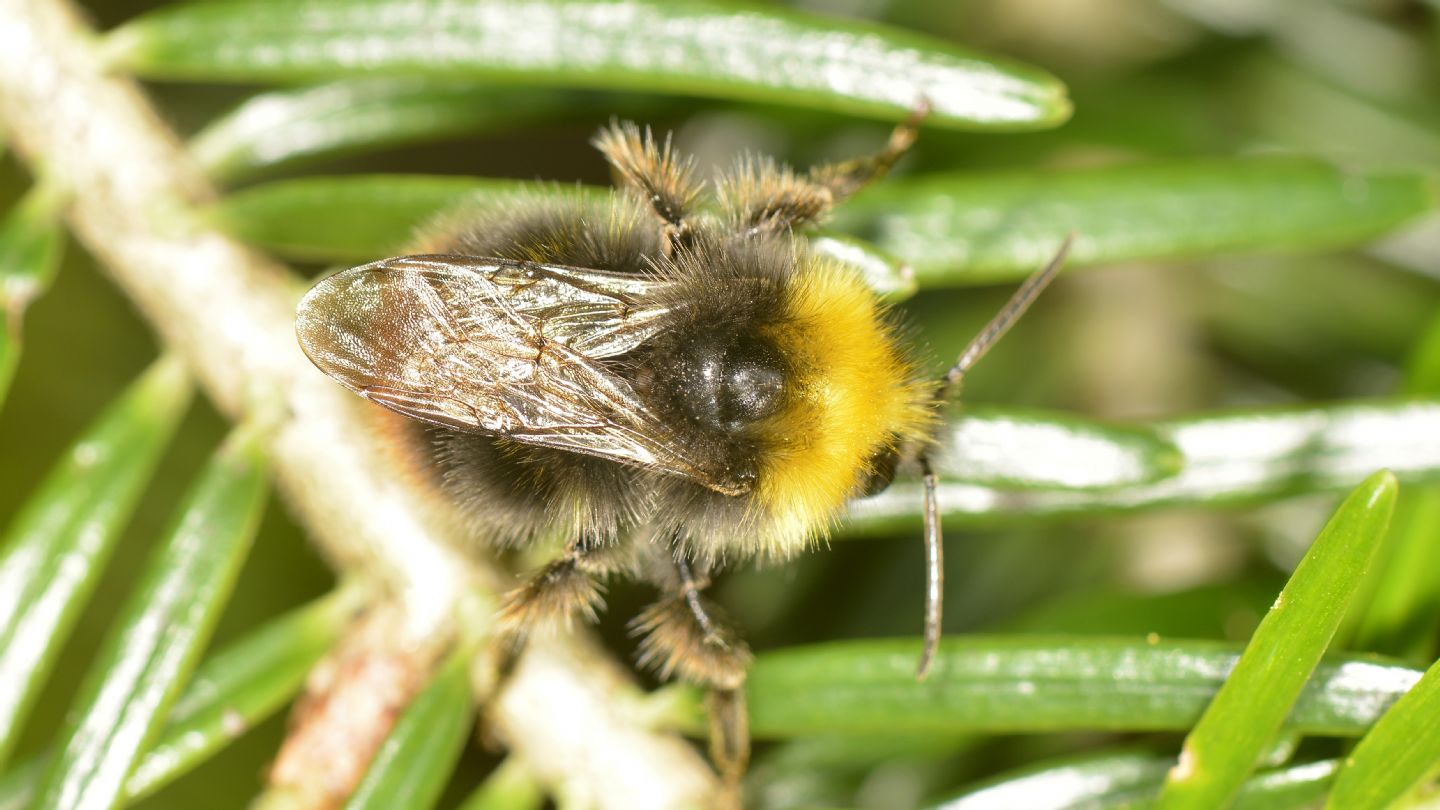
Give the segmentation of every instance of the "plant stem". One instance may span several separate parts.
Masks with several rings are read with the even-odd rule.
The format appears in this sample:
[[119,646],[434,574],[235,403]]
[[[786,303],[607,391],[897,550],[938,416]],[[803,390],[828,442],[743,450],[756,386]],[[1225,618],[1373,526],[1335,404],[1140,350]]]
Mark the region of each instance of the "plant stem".
[[[203,224],[194,209],[216,195],[134,81],[109,73],[93,47],[94,36],[69,0],[0,0],[0,129],[22,159],[65,193],[70,227],[170,346],[183,355],[220,411],[237,420],[260,402],[279,400],[288,416],[270,445],[278,485],[302,523],[336,568],[378,580],[401,608],[397,642],[426,662],[457,633],[457,605],[466,590],[500,583],[499,570],[459,555],[419,494],[403,485],[375,446],[362,404],[315,371],[299,351],[292,331],[297,282],[284,268]],[[669,807],[698,804],[714,782],[701,760],[680,739],[639,729],[608,709],[629,684],[595,646],[582,643],[540,655],[536,666],[523,666],[511,687],[499,697],[497,734],[521,752],[545,752],[543,758],[524,757],[538,778],[592,795],[603,807]],[[587,705],[597,724],[578,726],[563,714],[519,709],[540,687],[562,689]],[[606,768],[590,768],[571,752],[604,749]],[[644,784],[643,797],[631,788]]]

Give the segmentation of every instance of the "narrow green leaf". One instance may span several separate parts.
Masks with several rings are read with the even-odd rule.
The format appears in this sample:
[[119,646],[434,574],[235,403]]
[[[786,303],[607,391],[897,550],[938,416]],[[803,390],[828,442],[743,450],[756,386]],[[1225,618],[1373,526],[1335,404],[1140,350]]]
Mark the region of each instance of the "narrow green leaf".
[[[1092,637],[980,636],[946,637],[929,679],[916,683],[913,669],[922,644],[918,638],[837,642],[758,654],[747,683],[752,732],[758,739],[832,733],[980,732],[1015,733],[1085,730],[1134,731],[1176,731],[1190,728],[1216,693],[1238,658],[1238,646],[1219,642]],[[1419,669],[1374,657],[1333,657],[1321,662],[1290,714],[1286,728],[1308,735],[1358,736],[1421,677]],[[706,729],[702,697],[697,690],[676,689],[666,715],[670,723],[700,734]]]
[[[1440,534],[1440,488],[1432,486],[1408,489],[1397,505],[1388,544],[1391,550],[1370,583],[1371,594],[1363,614],[1355,617],[1349,647],[1425,659],[1434,655],[1436,631],[1440,626],[1440,544],[1434,541]],[[1440,317],[1434,317],[1411,349],[1403,390],[1411,394],[1440,395]]]
[[203,661],[175,704],[157,744],[143,756],[126,781],[126,795],[131,800],[147,796],[197,766],[258,723],[280,709],[299,692],[314,665],[331,648],[359,604],[360,592],[354,588],[345,588],[281,616]]
[[[1346,173],[1317,160],[1271,158],[1115,167],[1059,173],[968,174],[882,183],[836,209],[834,230],[853,233],[912,265],[920,288],[1019,279],[1045,264],[1069,232],[1077,232],[1070,265],[1166,258],[1197,258],[1260,249],[1318,249],[1360,244],[1434,209],[1436,193],[1429,177],[1414,173]],[[245,239],[294,257],[342,261],[374,258],[407,243],[415,227],[464,200],[528,193],[572,193],[573,186],[515,183],[469,177],[393,176],[366,176],[289,180],[245,190],[216,205],[215,220]]]
[[545,794],[540,784],[518,760],[512,757],[502,762],[460,806],[459,810],[538,810],[544,804]]
[[754,768],[753,780],[767,779],[776,772],[819,774],[827,773],[866,772],[887,761],[925,759],[938,761],[951,759],[985,744],[985,738],[977,735],[902,732],[893,734],[880,733],[807,735],[790,740],[767,751]]
[[1326,806],[1335,810],[1379,810],[1390,807],[1440,765],[1440,680],[1440,663],[1437,663],[1383,715],[1346,758]]
[[[1176,505],[1250,502],[1308,492],[1330,491],[1353,486],[1372,470],[1388,467],[1404,482],[1435,482],[1440,471],[1440,399],[1396,398],[1387,400],[1353,401],[1327,406],[1222,412],[1148,424],[1159,440],[1179,448],[1180,473],[1154,481],[1106,491],[1023,490],[975,485],[964,481],[964,455],[951,447],[956,433],[964,429],[968,408],[943,437],[940,498],[943,515],[957,523],[1020,516],[1032,517],[1126,511]],[[853,504],[848,529],[856,534],[886,531],[918,521],[922,496],[918,483],[903,479],[878,495]],[[1008,463],[1030,469],[1042,469],[1046,463],[1065,464],[1036,452],[1033,459],[1011,458]],[[1118,446],[1107,452],[1125,452]]]
[[584,99],[559,91],[492,89],[476,83],[400,77],[347,79],[294,89],[277,90],[252,97],[227,114],[215,120],[191,141],[190,151],[215,180],[229,183],[270,169],[393,146],[433,141],[460,135],[515,127],[548,116],[573,111]]
[[943,763],[958,761],[989,743],[985,738],[975,735],[919,733],[874,733],[859,735],[828,734],[798,737],[778,744],[765,746],[757,760],[753,761],[746,777],[746,795],[755,806],[780,808],[846,805],[869,775],[896,764],[902,767],[944,767]]
[[[1153,800],[1173,760],[1135,753],[1106,755],[1052,765],[1001,778],[955,798],[932,805],[930,810],[1065,810],[1082,807],[1088,810],[1139,810],[1153,806]],[[1334,760],[1323,760],[1262,773],[1246,782],[1230,806],[1231,810],[1299,810],[1311,807],[1324,796],[1338,766]]]
[[111,34],[106,49],[119,66],[146,76],[203,80],[286,81],[367,73],[509,80],[528,83],[670,93],[775,103],[891,119],[903,117],[923,98],[933,107],[929,124],[966,128],[1031,129],[1056,126],[1071,114],[1063,84],[1039,70],[981,56],[929,36],[863,22],[810,15],[773,7],[713,3],[702,0],[494,0],[485,3],[424,0],[251,0],[173,6],[146,15]]
[[[1322,152],[1344,160],[1391,166],[1399,165],[1432,166],[1440,159],[1440,120],[1431,104],[1392,104],[1303,67],[1304,59],[1294,60],[1281,57],[1277,50],[1257,49],[1243,66],[1245,79],[1235,100],[1240,114],[1258,137],[1284,148]],[[1370,53],[1396,56],[1387,47]],[[1328,47],[1312,39],[1310,47]],[[1341,33],[1334,43],[1347,41]]]
[[65,236],[59,220],[58,195],[44,185],[33,187],[0,223],[0,406],[4,403],[21,351],[22,317],[30,302],[48,288],[59,266]]
[[39,757],[33,757],[11,767],[0,776],[0,810],[27,810],[31,806],[39,780],[44,776],[47,763],[46,759]]
[[[553,195],[599,201],[608,190],[594,187],[442,176],[410,175],[362,175],[354,176],[306,178],[264,184],[235,193],[220,201],[210,212],[211,221],[236,236],[292,258],[336,262],[364,262],[399,253],[414,241],[416,232],[439,214],[470,204],[498,205]],[[810,240],[816,252],[857,268],[876,291],[890,299],[906,298],[915,291],[913,272],[902,262],[856,238],[831,232],[819,232]]]
[[143,753],[156,741],[169,710],[182,690],[230,594],[263,511],[267,487],[259,444],[252,430],[243,426],[232,435],[199,477],[166,542],[153,553],[144,576],[132,594],[83,683],[54,760],[40,789],[35,809],[106,810],[121,803],[126,780]]
[[1355,622],[1353,636],[1347,647],[1421,659],[1431,654],[1435,643],[1434,629],[1440,625],[1440,543],[1434,542],[1440,531],[1440,489],[1432,485],[1408,490],[1397,504],[1387,543],[1391,548],[1382,570],[1373,578],[1372,591],[1364,612]]
[[[1171,638],[1234,638],[1232,631],[1238,621],[1253,615],[1257,622],[1274,598],[1276,587],[1264,579],[1250,577],[1202,585],[1189,589],[1160,593],[1148,589],[1119,585],[1091,587],[1075,592],[1068,592],[1042,602],[1005,623],[1005,631],[1074,635],[1093,634],[1145,636],[1152,633]],[[1242,630],[1247,633],[1253,628],[1253,622]]]
[[365,776],[346,806],[346,810],[390,810],[397,808],[420,810],[434,806],[451,774],[475,720],[470,675],[471,651],[468,645],[462,645],[439,670],[432,681],[414,700],[397,722],[375,756]]
[[1163,780],[1171,761],[1142,753],[1123,753],[1087,757],[1004,775],[954,797],[929,806],[929,810],[1012,810],[1017,807],[1032,810],[1066,810],[1077,807],[1099,810],[1128,807],[1151,796]]
[[406,175],[362,175],[358,176],[308,178],[267,183],[229,195],[210,211],[210,221],[233,235],[291,258],[329,262],[364,262],[397,254],[414,241],[416,229],[443,213],[468,203],[501,205],[540,194],[604,193],[598,190],[576,192],[579,187],[448,176]]
[[178,358],[160,359],[87,429],[24,504],[5,533],[0,558],[0,768],[8,761],[34,698],[48,679],[56,658],[106,564],[114,546],[190,398],[191,386]]
[[[347,619],[358,606],[358,589],[346,588],[279,617],[203,661],[173,708],[158,741],[141,759],[126,781],[126,798],[132,801],[148,795],[189,771],[279,709],[299,691],[312,668],[336,640]],[[48,752],[18,765],[0,778],[0,810],[22,810],[30,806],[48,761]]]
[[1263,772],[1247,780],[1238,792],[1230,806],[1230,810],[1303,810],[1316,807],[1333,783],[1339,764],[1333,760],[1324,760]]
[[1440,394],[1440,315],[1436,315],[1427,325],[1424,332],[1414,344],[1407,362],[1406,374],[1403,389],[1404,393],[1435,395]]
[[1068,260],[1071,267],[1138,260],[1186,259],[1258,250],[1312,251],[1361,244],[1436,208],[1434,178],[1417,172],[1348,171],[1310,158],[1268,157],[1100,167],[1042,173],[1033,171],[932,176],[881,183],[837,209],[833,227],[862,236],[914,265],[921,288],[1023,278],[1045,263],[1070,231],[1077,235]]
[[1211,808],[1225,805],[1241,786],[1280,727],[1331,640],[1389,525],[1399,484],[1387,470],[1373,474],[1345,500],[1312,545],[1256,631],[1228,679],[1186,739],[1177,765],[1170,773],[1158,804],[1159,808]]
[[1183,469],[1184,460],[1178,447],[1147,428],[1111,425],[1034,411],[968,406],[943,434],[942,446],[932,461],[947,479],[989,486],[1038,489],[1087,490],[1117,489],[1152,483],[1174,476]]

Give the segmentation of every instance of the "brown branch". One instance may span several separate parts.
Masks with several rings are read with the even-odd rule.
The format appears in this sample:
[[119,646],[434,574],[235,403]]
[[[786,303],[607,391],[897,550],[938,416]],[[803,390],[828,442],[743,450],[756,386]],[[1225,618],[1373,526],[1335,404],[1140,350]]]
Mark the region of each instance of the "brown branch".
[[[299,352],[292,331],[297,282],[284,268],[203,223],[195,208],[216,194],[131,79],[107,75],[93,50],[94,37],[68,0],[0,0],[0,123],[9,142],[34,170],[68,194],[67,215],[73,230],[169,345],[185,357],[218,408],[237,419],[259,402],[283,401],[289,415],[271,447],[277,484],[297,516],[336,567],[378,580],[401,608],[395,628],[384,644],[427,665],[455,633],[457,604],[467,589],[497,582],[498,572],[457,553],[416,495],[380,465],[359,402],[316,372]],[[511,743],[555,787],[592,797],[602,807],[629,808],[694,806],[714,784],[708,770],[682,740],[637,729],[612,708],[629,687],[619,669],[592,645],[581,643],[548,651],[522,667],[512,687],[499,699],[497,734]],[[606,766],[597,768],[565,756],[591,749],[604,750]],[[570,713],[549,709],[535,695],[566,694]],[[374,723],[389,722],[388,710],[375,712]],[[592,722],[576,725],[573,716],[589,717]]]
[[256,807],[319,808],[340,808],[362,779],[371,758],[412,696],[422,687],[432,661],[422,660],[393,645],[398,617],[393,610],[378,609],[367,614],[350,628],[350,632],[309,675],[306,692],[292,713],[290,731],[269,771],[267,793]]

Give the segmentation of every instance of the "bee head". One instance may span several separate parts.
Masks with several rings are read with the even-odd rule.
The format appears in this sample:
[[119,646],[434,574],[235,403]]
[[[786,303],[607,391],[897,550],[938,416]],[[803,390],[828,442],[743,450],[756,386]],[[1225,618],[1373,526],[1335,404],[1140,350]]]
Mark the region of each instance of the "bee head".
[[754,486],[738,497],[684,490],[674,503],[701,504],[671,511],[704,515],[694,526],[677,527],[679,536],[695,535],[688,545],[701,554],[752,553],[786,557],[823,535],[849,499],[858,495],[872,478],[889,476],[897,446],[928,431],[932,385],[918,382],[883,305],[854,270],[812,255],[797,240],[705,240],[702,236],[693,248],[678,255],[673,289],[676,322],[658,333],[640,364],[639,390],[677,431],[676,440]]

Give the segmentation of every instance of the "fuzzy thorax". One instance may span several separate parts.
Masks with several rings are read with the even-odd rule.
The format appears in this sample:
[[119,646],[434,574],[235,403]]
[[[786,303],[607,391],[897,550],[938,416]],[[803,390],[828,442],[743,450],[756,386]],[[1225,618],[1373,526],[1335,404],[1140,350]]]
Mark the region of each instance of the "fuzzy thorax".
[[761,425],[768,447],[761,460],[754,502],[767,514],[768,531],[761,532],[762,556],[788,557],[823,535],[872,472],[875,458],[903,443],[924,437],[933,419],[932,386],[920,380],[904,352],[884,306],[855,272],[823,259],[808,257],[784,292],[783,316],[769,326],[769,336],[791,363],[792,375],[786,407]]

